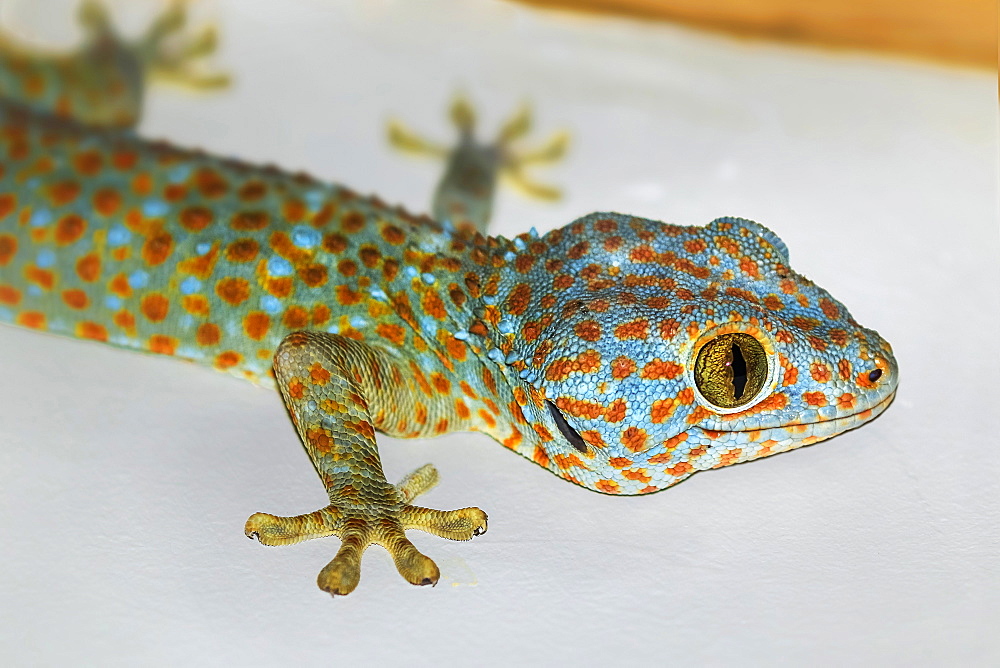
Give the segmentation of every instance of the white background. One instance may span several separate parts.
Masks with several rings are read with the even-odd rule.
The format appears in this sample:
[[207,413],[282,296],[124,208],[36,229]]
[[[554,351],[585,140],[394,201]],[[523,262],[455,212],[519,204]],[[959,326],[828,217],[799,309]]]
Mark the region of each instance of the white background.
[[[613,498],[577,489],[477,434],[420,442],[380,441],[390,479],[432,460],[443,477],[425,503],[442,508],[478,505],[490,513],[490,532],[468,544],[412,533],[415,544],[438,561],[444,577],[435,589],[408,586],[378,547],[367,552],[360,586],[350,597],[333,600],[314,587],[315,575],[339,547],[335,538],[267,549],[242,536],[244,519],[256,510],[289,515],[319,508],[325,496],[275,394],[190,365],[0,326],[0,656],[7,665],[160,665],[551,664],[986,665],[1000,661],[998,582],[998,351],[997,104],[995,75],[925,63],[762,45],[625,20],[546,13],[488,2],[230,1],[197,7],[222,27],[222,50],[216,62],[236,76],[231,90],[201,97],[158,87],[150,97],[142,134],[313,173],[424,211],[440,166],[402,158],[387,148],[383,127],[392,114],[446,141],[453,135],[443,113],[456,89],[469,92],[489,133],[523,99],[534,103],[541,135],[563,127],[574,134],[569,159],[538,176],[565,186],[564,201],[546,206],[504,190],[497,205],[495,232],[546,231],[594,210],[615,210],[689,225],[732,214],[756,219],[778,232],[791,250],[792,264],[848,305],[859,322],[879,330],[895,347],[903,379],[894,405],[874,423],[815,447],[706,474],[651,498]],[[49,44],[66,43],[76,34],[68,1],[46,8],[5,2],[2,20]],[[156,5],[118,2],[115,15],[136,29]]]

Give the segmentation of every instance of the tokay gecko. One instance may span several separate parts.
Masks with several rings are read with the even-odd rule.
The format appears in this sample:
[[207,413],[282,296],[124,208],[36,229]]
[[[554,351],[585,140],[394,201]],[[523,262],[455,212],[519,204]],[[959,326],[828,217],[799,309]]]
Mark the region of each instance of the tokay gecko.
[[[642,495],[665,489],[702,470],[743,462],[822,441],[873,419],[890,404],[897,388],[897,367],[888,342],[856,322],[842,303],[790,267],[788,248],[774,232],[752,221],[726,216],[703,226],[678,226],[618,213],[595,213],[543,234],[530,231],[509,239],[483,233],[498,172],[525,183],[522,166],[561,155],[564,139],[519,154],[510,147],[529,127],[524,113],[506,125],[495,145],[475,143],[469,105],[457,102],[452,113],[463,135],[438,192],[436,219],[414,215],[336,184],[140,139],[131,129],[138,117],[143,80],[158,69],[197,86],[217,83],[189,65],[213,47],[205,35],[167,51],[162,37],[179,36],[183,15],[174,7],[136,44],[119,39],[95,4],[87,4],[88,44],[73,60],[4,49],[0,62],[0,321],[197,362],[277,389],[330,499],[326,507],[291,518],[256,512],[244,532],[268,546],[336,535],[341,548],[317,578],[321,590],[346,595],[358,585],[362,553],[371,543],[384,546],[407,582],[436,584],[440,570],[404,536],[408,528],[465,541],[486,531],[487,514],[475,507],[440,512],[413,503],[438,481],[430,464],[392,485],[383,474],[375,433],[415,439],[459,431],[480,431],[565,480],[607,495]],[[391,131],[396,146],[425,152],[428,145],[396,125]]]

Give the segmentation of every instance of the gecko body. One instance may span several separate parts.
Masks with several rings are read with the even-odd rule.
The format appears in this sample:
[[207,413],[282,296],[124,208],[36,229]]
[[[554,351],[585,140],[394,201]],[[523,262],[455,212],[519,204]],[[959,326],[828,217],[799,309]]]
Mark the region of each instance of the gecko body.
[[247,522],[246,533],[271,546],[334,534],[343,539],[339,553],[319,575],[319,587],[334,594],[348,594],[358,584],[361,554],[370,543],[388,548],[402,576],[416,585],[437,582],[438,568],[407,541],[404,531],[413,528],[464,541],[486,530],[486,514],[477,508],[438,512],[411,503],[437,481],[433,467],[424,467],[395,486],[384,480],[374,434],[422,438],[457,431],[480,431],[567,481],[607,494],[648,494],[671,486],[698,471],[755,459],[820,441],[867,422],[884,410],[894,396],[899,374],[888,342],[856,323],[842,303],[790,268],[787,246],[765,226],[738,218],[721,218],[703,227],[678,226],[616,213],[595,213],[542,235],[530,231],[511,239],[485,236],[469,226],[412,215],[336,184],[145,141],[132,133],[52,118],[13,102],[0,102],[0,321],[189,360],[279,388],[298,433],[330,497],[329,506],[292,518],[256,513]]

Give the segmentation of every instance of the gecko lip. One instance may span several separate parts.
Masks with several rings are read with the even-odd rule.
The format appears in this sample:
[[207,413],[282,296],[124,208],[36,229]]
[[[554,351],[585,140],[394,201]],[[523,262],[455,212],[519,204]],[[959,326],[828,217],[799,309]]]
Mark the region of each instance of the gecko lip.
[[819,425],[826,425],[843,421],[854,421],[857,417],[867,413],[871,415],[851,426],[846,426],[842,429],[838,429],[834,434],[838,434],[866,423],[881,414],[895,398],[896,388],[889,395],[868,407],[850,414],[809,422],[798,422],[770,427],[761,427],[749,429],[724,429],[708,430],[727,433],[738,433],[759,432],[776,429],[799,427],[809,427]]

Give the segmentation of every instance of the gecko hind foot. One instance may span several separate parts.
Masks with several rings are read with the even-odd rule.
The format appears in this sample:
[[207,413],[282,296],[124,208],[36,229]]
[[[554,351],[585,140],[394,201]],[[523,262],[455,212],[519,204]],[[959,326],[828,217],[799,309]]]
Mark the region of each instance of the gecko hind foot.
[[[343,543],[335,558],[322,569],[317,579],[318,586],[332,595],[346,595],[356,587],[360,578],[361,557],[368,546],[376,543],[388,551],[402,577],[413,585],[435,585],[441,575],[434,561],[417,550],[405,535],[407,529],[417,529],[447,539],[464,541],[485,533],[487,526],[487,514],[475,507],[446,511],[434,510],[404,503],[391,506],[373,507],[353,507],[351,503],[338,502],[313,512],[291,517],[284,517],[255,512],[246,522],[245,535],[267,546],[287,545],[315,538],[338,535]],[[397,488],[405,501],[429,489],[436,482],[437,472],[428,465],[407,476]]]

